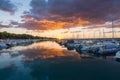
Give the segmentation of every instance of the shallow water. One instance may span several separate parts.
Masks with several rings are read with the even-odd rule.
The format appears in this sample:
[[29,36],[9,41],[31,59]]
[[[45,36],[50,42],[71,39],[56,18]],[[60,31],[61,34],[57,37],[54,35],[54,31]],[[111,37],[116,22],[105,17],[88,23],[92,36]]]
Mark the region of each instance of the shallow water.
[[9,49],[0,50],[0,80],[120,80],[120,63],[115,61],[113,57],[112,58],[106,57],[108,58],[99,58],[95,57],[91,58],[84,58],[77,53],[73,51],[69,51],[64,48],[60,46],[56,43],[55,42],[45,41],[47,42],[42,42],[36,43],[29,45],[25,46],[21,46],[13,47]]

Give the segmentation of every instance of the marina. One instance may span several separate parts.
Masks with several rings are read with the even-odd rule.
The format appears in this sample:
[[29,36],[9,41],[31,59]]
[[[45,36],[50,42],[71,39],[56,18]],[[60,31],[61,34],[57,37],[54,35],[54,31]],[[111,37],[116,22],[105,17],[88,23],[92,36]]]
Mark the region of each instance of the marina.
[[114,39],[109,40],[111,39],[107,40],[102,39],[104,40],[100,39],[102,40],[94,40],[96,39],[92,40],[89,40],[85,39],[87,40],[76,39],[78,40],[74,39],[65,39],[67,40],[63,39],[65,40],[58,40],[57,43],[62,46],[67,48],[67,50],[72,50],[77,52],[81,54],[87,54],[97,56],[106,56],[113,55],[117,55],[117,59],[119,55],[120,58],[119,54],[120,48],[120,41],[118,40],[112,40]]
[[0,80],[120,80],[120,0],[0,0]]

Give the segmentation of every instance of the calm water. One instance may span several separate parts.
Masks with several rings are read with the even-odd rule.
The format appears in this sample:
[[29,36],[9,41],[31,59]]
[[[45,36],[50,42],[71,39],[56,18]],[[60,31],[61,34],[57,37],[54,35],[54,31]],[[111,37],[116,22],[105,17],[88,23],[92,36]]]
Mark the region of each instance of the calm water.
[[36,43],[26,46],[19,46],[4,50],[1,50],[0,53],[0,80],[120,80],[120,63],[115,61],[113,58],[105,58],[107,59],[101,58],[95,58],[97,57],[91,58],[83,58],[77,53],[73,51],[68,51],[64,48],[60,46],[56,43],[47,41],[48,42],[42,42]]

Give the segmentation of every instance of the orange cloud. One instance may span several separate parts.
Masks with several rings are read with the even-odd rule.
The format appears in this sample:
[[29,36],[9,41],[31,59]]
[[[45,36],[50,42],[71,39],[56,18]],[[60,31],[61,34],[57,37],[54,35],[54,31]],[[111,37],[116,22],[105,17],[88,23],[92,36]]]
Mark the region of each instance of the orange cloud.
[[83,20],[79,18],[78,19],[72,18],[71,17],[71,21],[64,21],[63,19],[59,21],[55,20],[41,19],[43,20],[35,20],[34,18],[30,17],[31,18],[28,17],[23,20],[25,23],[21,26],[28,29],[39,30],[51,30],[62,29],[74,27],[78,26],[76,27],[80,26],[78,27],[89,24],[91,23],[88,21]]

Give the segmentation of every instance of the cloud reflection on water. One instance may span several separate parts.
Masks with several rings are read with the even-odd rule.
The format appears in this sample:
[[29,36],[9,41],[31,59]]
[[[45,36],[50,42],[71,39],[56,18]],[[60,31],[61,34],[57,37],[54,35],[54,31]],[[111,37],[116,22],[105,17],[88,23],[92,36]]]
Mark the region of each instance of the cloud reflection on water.
[[81,58],[80,57],[78,53],[74,52],[68,51],[64,48],[63,48],[56,43],[54,42],[48,42],[50,41],[46,42],[36,43],[32,45],[27,49],[20,52],[21,54],[22,52],[25,56],[24,60],[28,60],[26,61],[37,59],[52,59],[67,58],[72,58],[68,60],[73,60],[73,59],[77,60]]
[[60,63],[60,61],[64,62],[64,60],[71,61],[78,60],[80,59],[80,55],[78,53],[70,51],[68,51],[64,48],[58,45],[57,43],[48,41],[46,42],[42,42],[36,43],[26,46],[21,46],[13,47],[9,49],[3,50],[0,51],[0,69],[2,68],[6,68],[11,67],[15,65],[19,65],[17,63],[21,62],[22,61],[33,61],[37,59],[44,60],[48,60],[48,59],[52,61],[50,62],[55,62],[59,61]]
[[0,51],[0,80],[82,80],[95,80],[93,79],[102,80],[109,80],[120,79],[119,75],[115,75],[117,74],[120,74],[120,66],[117,62],[111,61],[110,62],[106,60],[107,61],[100,59],[87,59],[81,60],[81,56],[77,53],[73,51],[68,51],[64,48],[61,47],[57,44],[58,43],[46,41],[48,42],[42,42],[36,43],[26,46],[21,47],[23,46],[14,47],[10,49]]

